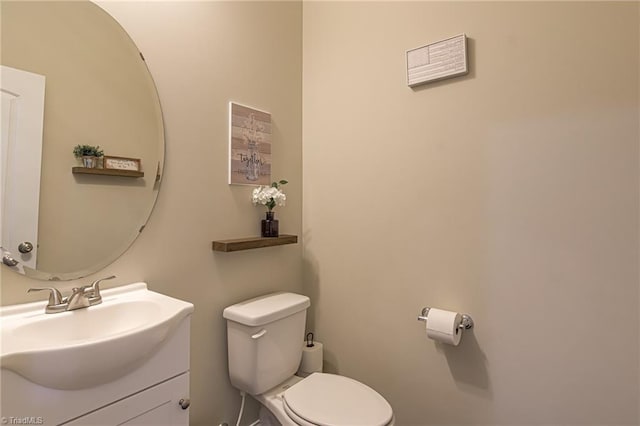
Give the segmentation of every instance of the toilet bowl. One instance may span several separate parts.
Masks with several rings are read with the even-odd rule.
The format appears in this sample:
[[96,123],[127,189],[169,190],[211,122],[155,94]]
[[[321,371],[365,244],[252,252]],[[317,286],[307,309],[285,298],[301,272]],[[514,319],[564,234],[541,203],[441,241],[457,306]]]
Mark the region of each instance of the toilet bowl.
[[302,355],[302,344],[306,319],[306,310],[310,305],[309,298],[298,294],[280,292],[259,297],[224,308],[223,316],[227,321],[227,330],[229,373],[232,385],[240,390],[248,393],[261,403],[260,424],[266,426],[278,425],[321,426],[392,426],[394,422],[393,410],[387,401],[377,392],[365,384],[341,375],[322,373],[314,373],[304,378],[294,375],[298,369]]

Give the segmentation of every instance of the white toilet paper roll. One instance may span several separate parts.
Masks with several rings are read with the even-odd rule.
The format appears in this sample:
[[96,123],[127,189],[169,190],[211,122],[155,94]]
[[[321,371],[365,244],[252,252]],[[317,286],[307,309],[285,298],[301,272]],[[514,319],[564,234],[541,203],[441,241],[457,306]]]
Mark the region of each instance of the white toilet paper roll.
[[456,346],[459,344],[461,338],[462,330],[458,328],[462,318],[459,313],[432,308],[428,312],[426,324],[426,333],[429,338],[444,343]]
[[306,340],[303,344],[302,360],[298,371],[298,375],[305,377],[310,374],[316,372],[322,372],[323,366],[323,347],[322,343],[315,341],[312,347],[307,347]]

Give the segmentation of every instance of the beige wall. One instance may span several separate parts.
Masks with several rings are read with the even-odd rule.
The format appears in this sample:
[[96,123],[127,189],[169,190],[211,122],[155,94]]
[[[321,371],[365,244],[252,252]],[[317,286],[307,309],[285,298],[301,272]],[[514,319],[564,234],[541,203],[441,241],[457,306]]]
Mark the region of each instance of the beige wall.
[[[152,289],[195,303],[192,327],[192,425],[235,424],[239,400],[227,377],[223,306],[272,290],[302,291],[312,297],[315,330],[326,348],[326,368],[360,379],[378,389],[393,405],[400,425],[449,424],[637,424],[639,350],[638,231],[639,44],[637,4],[415,3],[328,3],[114,2],[106,5],[144,52],[162,101],[167,139],[167,164],[158,203],[146,230],[125,255],[95,276],[118,274],[117,285],[145,279]],[[304,236],[304,259],[300,245],[228,254],[210,252],[210,240],[255,234],[262,210],[249,204],[250,188],[227,186],[227,102],[232,100],[272,112],[274,127],[274,176],[287,179],[288,206],[277,209],[283,231]],[[404,80],[404,50],[464,31],[470,38],[471,75],[410,90]],[[438,346],[425,338],[415,316],[425,304],[472,313],[477,325],[458,348]],[[27,287],[44,284],[2,270],[2,304],[42,298],[23,294]],[[256,418],[253,404],[244,425]]]
[[[301,4],[296,2],[279,3],[223,2],[110,2],[104,6],[125,28],[144,54],[157,86],[165,120],[166,140],[166,166],[158,202],[146,228],[126,254],[113,264],[81,283],[88,283],[91,278],[115,274],[119,279],[103,283],[106,287],[144,280],[154,290],[195,303],[191,335],[191,424],[209,426],[224,422],[235,424],[240,398],[228,381],[225,325],[221,315],[224,307],[250,297],[277,290],[301,291],[301,244],[233,253],[214,253],[211,249],[211,240],[257,235],[264,209],[251,205],[251,187],[227,185],[228,104],[231,100],[265,110],[272,114],[273,177],[287,179],[287,205],[276,209],[282,232],[301,235],[302,182],[301,159]],[[12,273],[2,267],[2,304],[42,299],[42,295],[26,295],[26,288],[45,284]],[[246,419],[256,419],[255,405],[250,404]],[[69,289],[76,281],[58,284],[61,289]]]
[[[324,342],[327,368],[369,383],[391,402],[400,425],[451,424],[638,424],[639,376],[638,266],[639,24],[638,3],[480,2],[304,2],[303,19],[304,260],[305,292],[311,296],[318,339]],[[464,32],[469,36],[471,74],[465,77],[409,89],[405,79],[405,50]],[[471,313],[477,326],[464,336],[460,347],[440,346],[427,339],[416,316],[424,305]]]

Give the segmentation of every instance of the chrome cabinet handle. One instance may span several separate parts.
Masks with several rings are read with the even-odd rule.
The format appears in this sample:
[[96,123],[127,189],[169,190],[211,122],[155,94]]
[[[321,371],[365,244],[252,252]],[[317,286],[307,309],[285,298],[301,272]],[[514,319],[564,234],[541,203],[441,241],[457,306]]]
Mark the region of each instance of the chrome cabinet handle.
[[33,249],[34,245],[30,242],[26,241],[21,243],[20,243],[18,247],[19,252],[23,254],[30,253]]
[[183,410],[189,408],[190,404],[190,399],[186,398],[182,398],[184,399],[180,399],[178,403]]

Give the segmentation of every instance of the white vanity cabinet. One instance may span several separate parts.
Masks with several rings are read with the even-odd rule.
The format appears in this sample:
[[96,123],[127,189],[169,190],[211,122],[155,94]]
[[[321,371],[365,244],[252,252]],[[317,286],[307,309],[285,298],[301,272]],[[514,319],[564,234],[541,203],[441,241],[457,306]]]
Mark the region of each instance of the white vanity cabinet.
[[[103,303],[83,310],[48,315],[44,313],[44,303],[27,304],[15,307],[0,307],[0,314],[3,336],[2,355],[0,359],[0,417],[4,424],[80,425],[84,426],[133,425],[189,425],[190,324],[193,304],[148,291],[144,282],[103,291]],[[87,330],[99,336],[103,320],[112,322],[111,327],[125,327],[123,331],[104,337],[74,341],[72,331]],[[43,348],[37,347],[46,336],[34,342],[26,338],[25,325],[40,333],[46,333],[53,329],[54,339]],[[36,346],[35,351],[22,350],[18,343]],[[50,377],[60,377],[59,382],[48,385]],[[63,341],[59,348],[49,348],[58,341]],[[37,363],[32,362],[35,354],[39,356]],[[125,365],[119,364],[122,359],[128,360]]]
[[33,424],[40,424],[49,426],[62,425],[86,426],[145,425],[151,426],[172,425],[189,425],[189,408],[183,409],[178,401],[189,399],[189,350],[190,316],[188,316],[149,359],[129,374],[97,387],[73,390],[53,389],[38,385],[7,369],[0,369],[1,405],[0,416],[6,420],[8,424],[17,424],[25,418]]
[[179,376],[105,407],[64,424],[70,426],[105,425],[158,426],[189,425],[188,399],[184,395],[188,395],[189,385],[189,373],[185,373]]

